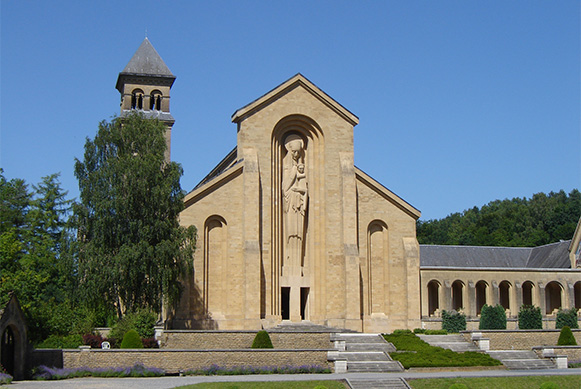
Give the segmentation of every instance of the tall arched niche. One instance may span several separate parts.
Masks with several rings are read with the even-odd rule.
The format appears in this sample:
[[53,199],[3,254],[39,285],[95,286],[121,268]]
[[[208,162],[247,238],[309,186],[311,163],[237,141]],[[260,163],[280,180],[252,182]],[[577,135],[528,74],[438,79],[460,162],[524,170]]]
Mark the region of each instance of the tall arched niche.
[[[281,119],[273,128],[271,142],[271,199],[271,234],[272,248],[270,262],[270,273],[271,285],[269,310],[272,315],[281,316],[281,287],[286,287],[285,280],[281,283],[285,251],[282,183],[285,165],[288,161],[285,140],[292,135],[303,140],[304,146],[304,158],[305,172],[308,184],[308,210],[306,215],[303,248],[301,283],[301,288],[309,288],[308,292],[310,301],[308,305],[311,311],[323,311],[316,303],[321,285],[311,285],[309,280],[313,279],[324,280],[325,226],[324,176],[325,156],[324,149],[325,145],[323,131],[316,121],[309,117],[302,115],[290,115]],[[318,274],[311,274],[316,269]],[[312,319],[317,315],[311,315]]]

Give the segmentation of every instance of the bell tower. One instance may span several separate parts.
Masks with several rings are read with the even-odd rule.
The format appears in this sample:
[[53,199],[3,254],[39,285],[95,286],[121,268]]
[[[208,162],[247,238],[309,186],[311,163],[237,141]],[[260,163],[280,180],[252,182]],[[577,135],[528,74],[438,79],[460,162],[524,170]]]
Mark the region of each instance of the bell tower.
[[134,110],[141,112],[146,118],[157,119],[164,123],[167,128],[165,136],[167,145],[166,154],[166,160],[170,161],[171,151],[171,131],[175,120],[170,112],[170,90],[176,78],[171,72],[165,63],[147,38],[145,38],[123,71],[119,73],[116,86],[121,95],[121,107],[120,118],[128,115]]

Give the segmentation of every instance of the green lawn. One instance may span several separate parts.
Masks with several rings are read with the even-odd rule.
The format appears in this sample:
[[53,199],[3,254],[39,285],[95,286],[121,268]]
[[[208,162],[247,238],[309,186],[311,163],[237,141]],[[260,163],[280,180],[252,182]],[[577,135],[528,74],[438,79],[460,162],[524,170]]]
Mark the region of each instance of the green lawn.
[[432,346],[422,340],[417,336],[410,332],[400,332],[395,334],[384,335],[385,339],[393,344],[399,352],[395,353],[390,353],[391,358],[400,362],[407,370],[411,367],[451,367],[474,366],[500,366],[501,362],[490,357],[487,353],[470,352],[458,353],[450,350]]
[[271,388],[284,389],[344,389],[348,387],[340,381],[323,380],[325,381],[298,381],[270,382],[233,382],[211,383],[203,383],[178,387],[180,388],[193,389],[252,389],[256,388],[261,389]]
[[572,375],[570,376],[535,376],[513,377],[495,377],[463,378],[420,379],[407,380],[408,384],[414,389],[447,389],[453,384],[457,383],[466,385],[467,388],[472,389],[511,388],[509,389],[538,389],[544,382],[551,382],[557,384],[560,389],[581,389],[581,375]]

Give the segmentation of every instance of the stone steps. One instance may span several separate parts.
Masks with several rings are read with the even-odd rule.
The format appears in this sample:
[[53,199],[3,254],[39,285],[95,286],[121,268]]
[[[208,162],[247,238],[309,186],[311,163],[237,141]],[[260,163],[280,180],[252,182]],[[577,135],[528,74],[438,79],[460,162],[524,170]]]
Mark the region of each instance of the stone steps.
[[346,361],[347,372],[385,372],[404,371],[401,363],[392,360],[388,353],[389,352],[395,351],[395,347],[389,343],[379,334],[364,334],[334,333],[332,339],[344,341],[345,350],[333,352],[333,359]]
[[492,350],[487,352],[492,357],[499,360],[510,370],[526,370],[549,369],[554,369],[558,366],[550,359],[540,359],[535,352],[526,350]]
[[384,388],[403,389],[407,389],[411,388],[403,378],[384,378],[380,379],[347,379],[348,385],[353,389],[379,389]]
[[352,333],[357,334],[357,332],[352,330],[335,328],[322,325],[315,324],[308,321],[296,322],[286,322],[284,321],[275,327],[266,329],[269,332],[317,332],[340,333]]

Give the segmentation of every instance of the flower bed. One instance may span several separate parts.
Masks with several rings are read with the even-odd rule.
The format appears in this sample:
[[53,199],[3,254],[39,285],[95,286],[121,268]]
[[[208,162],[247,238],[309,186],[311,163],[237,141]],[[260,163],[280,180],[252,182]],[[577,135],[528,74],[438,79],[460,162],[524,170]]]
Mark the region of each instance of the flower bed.
[[119,368],[88,368],[84,367],[76,368],[53,368],[42,365],[35,369],[33,373],[35,379],[42,380],[56,380],[72,378],[91,377],[155,377],[164,376],[165,374],[164,370],[145,366],[138,363],[131,367]]
[[184,373],[187,375],[239,375],[262,374],[304,374],[327,373],[332,373],[329,368],[317,365],[291,366],[271,366],[255,367],[251,366],[229,367],[221,367],[214,364],[206,368],[189,370]]
[[0,373],[0,385],[10,384],[12,382],[13,378],[11,375],[3,373]]

